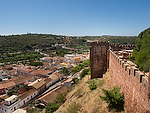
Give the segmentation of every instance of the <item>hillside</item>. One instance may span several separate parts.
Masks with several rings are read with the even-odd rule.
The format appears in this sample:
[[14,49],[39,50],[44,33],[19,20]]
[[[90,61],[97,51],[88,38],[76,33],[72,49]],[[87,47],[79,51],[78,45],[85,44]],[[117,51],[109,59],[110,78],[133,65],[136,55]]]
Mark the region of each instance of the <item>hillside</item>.
[[73,36],[75,37],[69,36],[56,35],[48,34],[33,34],[29,33],[27,34],[17,35],[1,36],[0,34],[0,53],[11,52],[15,52],[29,50],[34,50],[35,48],[42,49],[50,49],[51,45],[56,44],[64,44],[70,47],[75,47],[73,48],[87,46],[89,49],[90,44],[91,43],[86,40],[88,40],[92,41],[93,40],[106,41],[110,41],[110,43],[130,44],[135,44],[136,36],[132,37],[124,36],[79,36],[81,37]]
[[149,28],[145,30],[140,33],[136,41],[136,43],[137,47],[134,49],[133,54],[131,58],[131,60],[135,62],[138,66],[141,71],[149,71],[150,67],[150,45],[149,47],[150,41],[150,28]]
[[91,76],[87,75],[75,86],[73,88],[68,94],[66,97],[67,99],[64,104],[63,103],[55,113],[71,113],[67,111],[69,107],[73,107],[73,104],[71,103],[77,103],[82,106],[80,113],[111,113],[113,112],[108,109],[108,104],[101,100],[100,95],[103,95],[102,90],[103,89],[110,89],[113,85],[112,77],[111,76],[109,72],[106,72],[104,75],[104,77],[100,79],[99,77],[98,80],[104,80],[104,81],[103,85],[99,85],[97,89],[91,91],[88,86],[89,86],[88,82],[90,81],[90,77]]

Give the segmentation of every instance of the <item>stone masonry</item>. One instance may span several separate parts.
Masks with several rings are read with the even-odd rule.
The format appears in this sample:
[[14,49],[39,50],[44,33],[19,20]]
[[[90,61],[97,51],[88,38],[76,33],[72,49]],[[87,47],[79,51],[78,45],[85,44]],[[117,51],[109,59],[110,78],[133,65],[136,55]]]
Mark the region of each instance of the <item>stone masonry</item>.
[[102,43],[98,42],[95,42],[91,43],[90,53],[90,57],[91,61],[90,59],[91,74],[91,79],[96,78],[102,78],[104,72],[105,73],[107,71],[108,61],[107,57],[108,55],[108,50],[109,44],[105,42],[100,42]]
[[[127,62],[129,61],[119,58],[118,56],[114,50],[120,50],[120,48],[123,49],[123,46],[119,47],[119,45],[109,45],[108,43],[96,42],[92,43],[91,44],[90,52],[90,56],[91,76],[92,80],[93,78],[102,77],[104,72],[108,69],[105,68],[108,68],[108,62],[109,64],[109,70],[115,84],[116,85],[121,86],[121,91],[124,92],[125,100],[125,112],[130,113],[150,113],[150,101],[149,103],[150,97],[150,73],[149,76],[144,75],[143,72],[139,71],[138,68],[137,68],[129,63]],[[127,47],[131,47],[132,48],[134,46],[125,46],[127,49]]]

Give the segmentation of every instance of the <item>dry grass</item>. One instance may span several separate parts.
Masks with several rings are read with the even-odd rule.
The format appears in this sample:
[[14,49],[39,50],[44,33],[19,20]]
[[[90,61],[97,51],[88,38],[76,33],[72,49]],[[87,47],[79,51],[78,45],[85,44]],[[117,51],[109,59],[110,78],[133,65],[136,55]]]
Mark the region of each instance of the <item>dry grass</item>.
[[103,80],[103,86],[100,82],[100,85],[98,85],[97,89],[96,89],[92,91],[90,90],[88,86],[89,86],[88,82],[90,82],[89,76],[88,75],[83,78],[68,94],[66,97],[67,100],[65,102],[55,113],[66,113],[67,109],[71,103],[75,102],[80,104],[82,107],[79,113],[111,113],[114,111],[109,111],[108,108],[108,104],[103,101],[100,99],[100,95],[103,95],[102,90],[103,89],[111,89],[109,88],[113,87],[113,81],[111,75],[110,76],[109,72],[106,72],[103,77],[104,78],[102,78],[98,80]]

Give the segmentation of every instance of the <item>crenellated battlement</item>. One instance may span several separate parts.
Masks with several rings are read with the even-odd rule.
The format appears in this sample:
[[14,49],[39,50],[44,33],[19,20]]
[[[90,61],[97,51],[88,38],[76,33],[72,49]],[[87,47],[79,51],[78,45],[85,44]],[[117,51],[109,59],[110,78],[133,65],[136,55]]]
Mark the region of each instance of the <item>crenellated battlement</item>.
[[150,82],[149,84],[148,76],[143,73],[144,72],[139,71],[139,70],[134,63],[126,59],[123,59],[118,56],[118,54],[116,54],[116,51],[110,50],[109,53],[110,53],[109,62],[109,66],[110,74],[112,75],[114,83],[117,85],[121,86],[122,89],[121,89],[124,93],[125,98],[125,102],[126,110],[130,113],[134,112],[139,113],[145,113],[145,111],[149,109],[149,105],[150,91],[147,89],[150,89],[149,86]]
[[129,57],[131,56],[133,48],[137,46],[133,45],[124,45],[114,44],[110,44],[106,42],[93,42],[92,44],[91,42],[90,55],[91,74],[91,78],[103,77],[102,76],[102,74],[108,69],[105,69],[109,67],[110,74],[112,75],[113,81],[115,85],[117,85],[121,86],[121,91],[124,92],[125,100],[125,111],[131,113],[143,113],[150,112],[150,102],[149,104],[150,98],[150,76],[145,75],[143,72],[141,72],[133,62],[129,61]]
[[[145,82],[147,82],[142,84],[147,84],[148,82],[148,76],[144,75],[143,72],[139,71],[139,69],[131,64],[129,63],[128,62],[128,61],[121,59],[117,56],[118,55],[114,53],[116,52],[114,52],[111,50],[110,49],[110,54],[112,54],[114,58],[114,59],[118,64],[120,68],[121,69],[125,72],[127,72],[125,73],[129,76],[135,77],[135,79],[139,79],[136,81],[140,81],[137,83],[142,83],[142,81]],[[142,80],[143,79],[145,80]]]
[[136,47],[136,45],[126,45],[114,44],[109,44],[109,46],[110,46],[112,50],[116,51],[117,50],[122,50],[123,49],[130,50]]
[[92,42],[91,45],[91,47],[96,46],[109,46],[109,43],[105,42]]

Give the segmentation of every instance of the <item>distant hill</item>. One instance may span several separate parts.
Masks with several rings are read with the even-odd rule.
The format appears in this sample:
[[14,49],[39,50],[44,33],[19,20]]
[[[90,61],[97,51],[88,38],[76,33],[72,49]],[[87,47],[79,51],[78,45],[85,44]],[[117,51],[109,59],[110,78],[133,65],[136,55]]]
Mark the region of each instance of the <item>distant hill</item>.
[[150,67],[150,28],[149,28],[145,30],[140,33],[136,41],[136,44],[137,46],[134,50],[132,57],[130,59],[136,63],[140,69],[140,70],[145,71],[149,71]]
[[48,47],[52,47],[50,46],[57,43],[60,44],[65,44],[70,47],[81,47],[85,46],[90,47],[90,42],[87,42],[87,40],[94,40],[105,41],[109,41],[111,43],[129,44],[135,44],[136,36],[132,37],[122,36],[79,36],[81,37],[73,36],[75,37],[69,36],[56,35],[48,34],[32,34],[30,33],[26,34],[18,35],[0,36],[0,53],[11,52],[9,53],[16,52],[27,50],[32,50],[36,48],[41,49],[46,49]]

